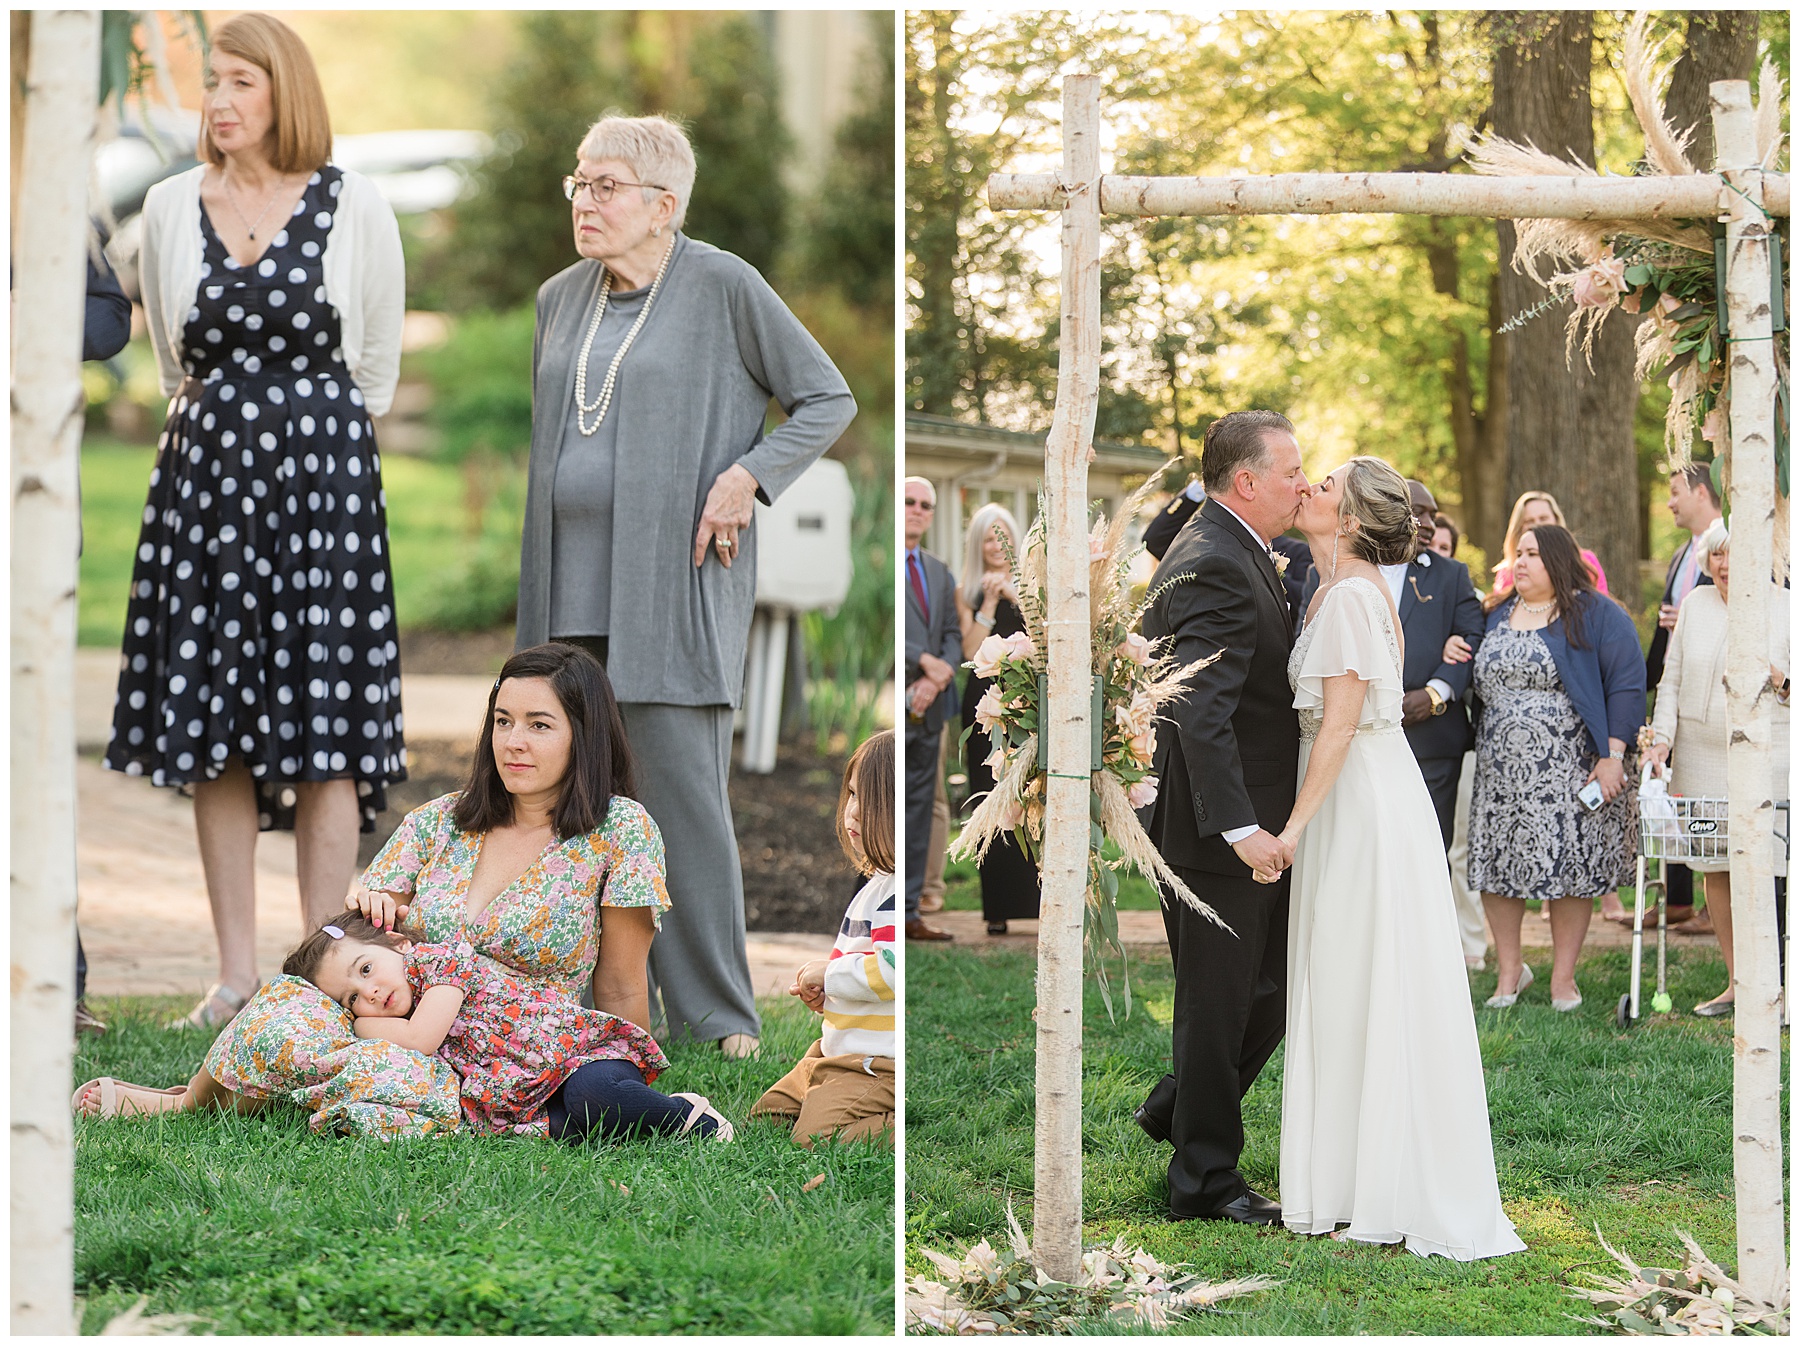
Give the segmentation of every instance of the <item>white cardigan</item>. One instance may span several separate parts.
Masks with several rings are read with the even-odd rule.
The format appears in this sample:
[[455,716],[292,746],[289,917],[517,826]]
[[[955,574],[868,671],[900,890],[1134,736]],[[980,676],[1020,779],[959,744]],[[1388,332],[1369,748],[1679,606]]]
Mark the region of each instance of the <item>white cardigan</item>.
[[[397,224],[390,206],[366,177],[345,169],[323,257],[325,293],[340,317],[342,355],[371,415],[379,416],[389,410],[398,375],[405,302],[404,258]],[[182,363],[184,330],[198,293],[204,250],[199,189],[207,167],[203,165],[155,184],[146,196],[140,264],[141,296],[165,396],[172,396],[186,376]]]
[[[1670,638],[1652,724],[1655,740],[1673,744],[1672,790],[1682,795],[1726,797],[1727,704],[1724,684],[1728,608],[1713,585],[1696,587],[1681,603],[1676,624]],[[1774,700],[1771,727],[1771,769],[1777,798],[1786,798],[1789,756],[1790,707]],[[1772,589],[1769,612],[1770,664],[1786,672],[1789,665],[1789,629],[1788,590]]]

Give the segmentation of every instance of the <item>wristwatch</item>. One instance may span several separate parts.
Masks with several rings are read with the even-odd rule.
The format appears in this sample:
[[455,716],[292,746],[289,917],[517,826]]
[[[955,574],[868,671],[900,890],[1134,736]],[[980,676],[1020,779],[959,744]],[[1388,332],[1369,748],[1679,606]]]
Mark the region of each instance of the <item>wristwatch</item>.
[[1431,715],[1436,716],[1443,714],[1447,707],[1447,702],[1435,687],[1427,686],[1425,690],[1432,703]]

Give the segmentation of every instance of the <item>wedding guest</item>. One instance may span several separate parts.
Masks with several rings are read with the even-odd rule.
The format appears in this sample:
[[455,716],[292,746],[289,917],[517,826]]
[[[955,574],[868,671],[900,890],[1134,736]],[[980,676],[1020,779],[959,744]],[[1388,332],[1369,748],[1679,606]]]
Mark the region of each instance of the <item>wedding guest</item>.
[[293,828],[304,928],[312,929],[340,908],[355,869],[358,831],[372,830],[388,784],[405,779],[398,655],[380,459],[370,419],[388,410],[398,375],[405,265],[395,216],[369,180],[328,163],[333,138],[323,92],[307,47],[287,25],[265,14],[241,13],[216,29],[206,70],[196,168],[153,185],[145,201],[140,283],[145,315],[170,412],[158,447],[131,583],[107,768],[193,790],[195,823],[220,957],[220,976],[182,1023],[214,1028],[230,1019],[256,988],[254,858],[258,830]]
[[923,477],[907,477],[903,483],[906,592],[905,750],[906,886],[905,935],[911,941],[946,941],[953,935],[924,921],[919,908],[930,833],[931,813],[944,726],[955,706],[954,671],[961,658],[961,638],[954,599],[955,581],[946,565],[921,546],[936,507],[934,487]]
[[[1727,798],[1728,705],[1724,685],[1728,605],[1730,601],[1730,538],[1723,519],[1717,519],[1691,544],[1713,583],[1694,587],[1682,602],[1669,640],[1652,723],[1654,739],[1648,757],[1659,769],[1667,763],[1673,795]],[[1770,736],[1772,778],[1781,792],[1789,771],[1789,608],[1787,591],[1773,587],[1769,593],[1770,672],[1775,690]],[[1689,861],[1688,868],[1704,875],[1706,906],[1726,964],[1727,986],[1721,994],[1694,1007],[1701,1017],[1718,1017],[1732,1013],[1735,996],[1735,964],[1729,856]],[[1785,857],[1778,848],[1776,874],[1785,872]]]
[[[846,382],[815,339],[749,263],[680,232],[697,171],[684,131],[666,118],[606,116],[591,128],[578,148],[574,173],[561,179],[579,260],[539,288],[533,378],[533,419],[518,610],[518,649],[557,639],[585,648],[608,670],[641,768],[638,797],[665,836],[673,911],[651,951],[652,994],[667,1035],[717,1042],[730,1057],[756,1051],[761,1027],[747,960],[742,873],[727,788],[734,708],[740,701],[755,591],[754,503],[773,501],[837,439],[856,413]],[[764,432],[771,397],[787,419]]]
[[[1454,809],[1454,827],[1447,855],[1465,962],[1470,971],[1483,971],[1486,965],[1486,930],[1480,895],[1469,884],[1467,871],[1469,810],[1471,802],[1475,757],[1471,738],[1459,771]],[[1444,557],[1454,557],[1460,542],[1461,531],[1450,516],[1440,513],[1435,516],[1431,549]],[[1472,652],[1465,642],[1456,641],[1456,650],[1446,648],[1445,659],[1472,659]],[[1476,599],[1485,599],[1485,592],[1475,588]]]
[[[1147,552],[1159,563],[1176,536],[1199,509],[1205,498],[1204,488],[1197,478],[1193,478],[1146,527],[1142,539]],[[1291,624],[1297,629],[1303,594],[1314,575],[1311,552],[1304,541],[1289,534],[1281,534],[1270,541],[1271,550],[1285,559],[1279,578],[1289,606]]]
[[1460,530],[1451,517],[1439,512],[1433,519],[1433,534],[1429,544],[1432,551],[1447,558],[1454,557],[1460,541]]
[[[1657,688],[1663,676],[1665,656],[1680,606],[1695,588],[1712,584],[1695,543],[1722,514],[1708,463],[1690,463],[1671,474],[1667,507],[1676,524],[1689,534],[1669,562],[1655,630],[1646,657],[1648,685]],[[1667,922],[1685,925],[1684,933],[1711,933],[1711,920],[1703,915],[1695,918],[1693,895],[1693,872],[1688,866],[1672,863],[1665,864]]]
[[[1525,530],[1544,525],[1553,525],[1567,529],[1568,525],[1561,509],[1554,496],[1545,491],[1526,491],[1519,496],[1511,512],[1503,544],[1503,559],[1494,569],[1494,591],[1509,590],[1512,585],[1512,572],[1520,537]],[[1582,548],[1578,554],[1591,575],[1594,589],[1602,595],[1608,595],[1607,580],[1596,553]]]
[[[1022,540],[1017,522],[1006,507],[990,502],[975,513],[966,531],[963,579],[956,591],[956,608],[961,627],[963,657],[969,660],[988,636],[1009,636],[1026,630],[1008,554],[1019,555]],[[1040,885],[1038,869],[1010,834],[992,842],[979,866],[984,919],[989,936],[1005,936],[1009,919],[1036,920],[1039,915]],[[974,729],[965,739],[964,755],[970,812],[997,783],[987,760],[992,746],[988,734]],[[963,688],[961,718],[965,732],[976,724],[976,708],[993,681],[971,672]]]
[[[1634,625],[1621,606],[1599,594],[1570,533],[1553,524],[1524,530],[1514,557],[1514,587],[1489,595],[1487,632],[1474,660],[1474,690],[1480,702],[1476,728],[1477,765],[1469,825],[1469,880],[1480,890],[1497,951],[1498,985],[1489,1007],[1511,1007],[1534,978],[1522,959],[1521,924],[1528,898],[1548,905],[1554,952],[1551,986],[1552,1008],[1568,1012],[1582,1004],[1574,970],[1598,894],[1617,902],[1617,887],[1635,874],[1637,794],[1627,783],[1627,753],[1645,716],[1644,668]],[[1592,784],[1600,801],[1591,810],[1579,795]]]

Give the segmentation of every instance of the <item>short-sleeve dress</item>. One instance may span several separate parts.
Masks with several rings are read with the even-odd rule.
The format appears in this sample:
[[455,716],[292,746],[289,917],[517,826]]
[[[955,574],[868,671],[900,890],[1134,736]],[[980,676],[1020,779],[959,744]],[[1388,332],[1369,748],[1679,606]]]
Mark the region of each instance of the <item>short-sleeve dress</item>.
[[354,778],[364,832],[385,807],[385,785],[406,778],[385,502],[371,420],[342,355],[340,315],[326,297],[323,260],[342,184],[342,171],[329,165],[312,176],[292,216],[253,266],[243,266],[228,252],[201,208],[203,263],[183,337],[186,379],[171,400],[150,482],[131,583],[112,731],[105,766],[170,786],[216,778],[235,754],[256,780],[261,827],[292,827],[296,782]]
[[593,832],[552,843],[524,874],[491,900],[473,923],[466,919],[466,899],[484,835],[463,832],[454,822],[455,792],[410,812],[362,877],[365,886],[406,898],[410,909],[401,930],[432,945],[468,942],[477,953],[574,1004],[592,975],[599,951],[598,907],[648,907],[657,921],[670,904],[664,877],[664,846],[655,822],[638,801],[614,795],[604,824]]
[[408,956],[408,978],[416,998],[436,985],[450,985],[465,992],[465,999],[436,1055],[450,1064],[460,1079],[463,1118],[479,1133],[501,1135],[548,1135],[545,1105],[577,1067],[592,1060],[630,1060],[651,1082],[669,1063],[646,1031],[616,1016],[575,1004],[549,985],[509,971],[477,954],[467,942],[451,945],[417,944]]

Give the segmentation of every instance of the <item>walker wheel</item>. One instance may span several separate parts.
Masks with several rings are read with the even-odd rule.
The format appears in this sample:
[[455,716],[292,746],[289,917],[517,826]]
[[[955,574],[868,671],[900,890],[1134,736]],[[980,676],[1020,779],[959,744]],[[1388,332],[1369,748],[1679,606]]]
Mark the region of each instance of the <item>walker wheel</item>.
[[1627,992],[1619,1000],[1616,1012],[1616,1022],[1619,1029],[1624,1030],[1629,1028],[1632,1023],[1630,1012],[1630,996]]

